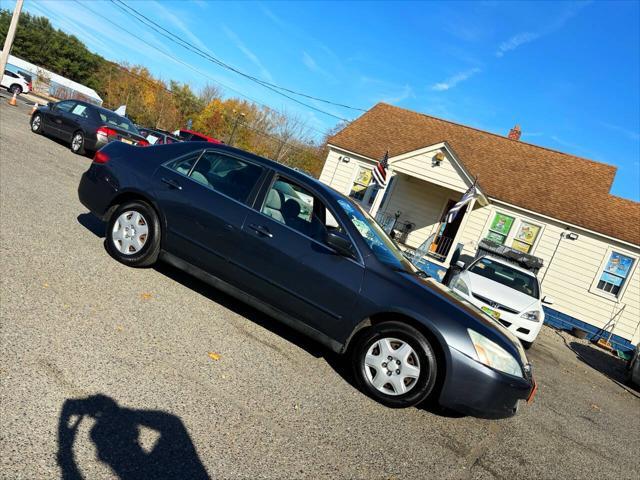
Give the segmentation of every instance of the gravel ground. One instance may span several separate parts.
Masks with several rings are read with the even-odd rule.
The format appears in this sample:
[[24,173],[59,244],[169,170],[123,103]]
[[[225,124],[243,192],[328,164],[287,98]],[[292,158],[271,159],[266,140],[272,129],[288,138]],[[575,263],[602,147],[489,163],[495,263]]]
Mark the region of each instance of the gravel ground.
[[530,354],[539,384],[538,397],[511,419],[495,421],[456,416],[432,409],[387,410],[361,394],[348,381],[339,359],[262,314],[169,267],[130,269],[112,260],[104,250],[101,223],[87,213],[77,199],[76,187],[91,160],[72,154],[66,146],[28,131],[28,106],[9,107],[4,98],[0,102],[0,314],[0,477],[18,479],[72,478],[78,472],[88,479],[119,478],[350,478],[382,479],[417,478],[640,478],[640,398],[619,383],[623,363],[564,334],[545,328]]

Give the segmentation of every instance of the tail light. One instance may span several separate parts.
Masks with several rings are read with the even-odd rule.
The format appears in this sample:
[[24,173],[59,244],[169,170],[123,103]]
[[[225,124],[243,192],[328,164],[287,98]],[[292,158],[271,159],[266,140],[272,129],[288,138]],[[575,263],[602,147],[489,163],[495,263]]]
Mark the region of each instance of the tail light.
[[105,126],[104,126],[97,128],[96,134],[99,135],[103,135],[107,137],[112,136],[116,136],[117,132],[114,130]]
[[142,139],[137,142],[137,146],[141,146],[143,147],[148,146],[151,144],[146,140]]
[[32,92],[32,84],[30,81],[27,85],[30,92],[31,90]]
[[102,164],[106,164],[109,160],[109,156],[105,153],[102,151],[97,151],[95,154],[93,159],[94,163]]

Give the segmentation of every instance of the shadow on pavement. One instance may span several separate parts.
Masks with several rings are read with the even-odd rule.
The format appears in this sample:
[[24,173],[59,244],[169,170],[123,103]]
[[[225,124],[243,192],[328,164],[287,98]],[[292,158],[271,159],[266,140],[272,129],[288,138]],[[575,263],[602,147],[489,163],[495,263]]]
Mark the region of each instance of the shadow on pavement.
[[106,224],[94,215],[90,213],[84,213],[77,216],[77,220],[80,224],[88,230],[95,235],[100,238],[105,238],[105,228]]
[[[90,437],[95,446],[98,459],[108,465],[120,479],[173,479],[177,478],[204,479],[210,478],[201,462],[187,430],[179,417],[163,411],[139,410],[121,407],[110,397],[103,395],[96,395],[91,397],[65,400],[59,419],[58,434],[58,462],[63,480],[80,480],[84,478],[75,460],[73,449],[79,426],[83,419],[89,417],[96,420],[90,431]],[[155,439],[145,443],[140,437],[141,428],[152,431]]]

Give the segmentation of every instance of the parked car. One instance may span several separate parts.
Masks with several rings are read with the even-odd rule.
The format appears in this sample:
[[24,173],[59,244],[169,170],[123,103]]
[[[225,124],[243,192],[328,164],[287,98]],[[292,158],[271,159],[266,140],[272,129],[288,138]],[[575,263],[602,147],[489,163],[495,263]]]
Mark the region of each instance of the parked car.
[[543,304],[551,305],[553,301],[550,297],[542,295],[540,285],[536,276],[533,272],[505,258],[495,255],[482,255],[467,266],[463,264],[457,265],[463,270],[452,277],[450,285],[458,294],[509,329],[513,334],[519,338],[526,349],[530,348],[538,335],[545,318]]
[[163,130],[144,127],[141,127],[136,125],[136,127],[142,136],[146,138],[150,145],[155,145],[168,144],[183,141],[178,138],[169,132]]
[[636,385],[638,387],[640,387],[640,342],[635,349],[634,354],[627,364],[627,371],[626,369],[627,381],[628,383]]
[[15,94],[28,93],[32,90],[32,86],[31,82],[26,79],[21,75],[15,73],[5,69],[0,85],[8,90],[11,94]]
[[197,141],[208,142],[218,144],[222,144],[223,142],[219,140],[191,130],[181,129],[176,131],[172,133],[183,141]]
[[[81,203],[106,223],[106,249],[116,260],[133,267],[148,267],[161,259],[285,322],[349,360],[357,386],[374,399],[389,407],[409,407],[431,398],[449,407],[484,417],[503,417],[515,414],[520,399],[531,399],[536,390],[532,370],[521,344],[509,331],[442,284],[433,281],[409,263],[391,239],[357,203],[307,175],[271,161],[228,146],[188,142],[138,149],[115,141],[97,152],[89,169],[83,174],[78,191]],[[289,185],[299,198],[309,198],[311,215],[303,215],[301,201],[291,197],[283,201],[278,181]]]
[[79,100],[65,100],[55,103],[50,102],[45,106],[38,107],[31,116],[30,124],[33,132],[41,134],[48,134],[70,143],[70,148],[74,153],[83,154],[87,151],[96,151],[108,143],[117,140],[128,144],[140,146],[148,146],[149,142],[141,135],[130,120],[110,110]]

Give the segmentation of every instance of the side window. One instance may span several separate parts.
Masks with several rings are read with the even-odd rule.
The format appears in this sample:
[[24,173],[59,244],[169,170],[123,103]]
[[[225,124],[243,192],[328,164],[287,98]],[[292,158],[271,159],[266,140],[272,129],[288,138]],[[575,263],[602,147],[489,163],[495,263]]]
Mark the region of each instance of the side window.
[[334,217],[321,201],[303,187],[282,177],[278,177],[269,191],[262,207],[261,212],[277,221],[286,225],[301,233],[318,241],[323,241],[326,229],[342,230]]
[[486,238],[490,240],[494,241],[500,244],[504,244],[514,222],[514,218],[510,216],[497,212],[491,224],[488,232]]
[[216,152],[206,151],[198,161],[189,176],[194,180],[236,200],[244,203],[255,186],[263,170],[260,166],[232,157]]
[[610,255],[610,256],[600,276],[597,286],[598,289],[611,294],[617,296],[628,277],[634,263],[634,259],[614,251]]
[[76,105],[76,102],[72,101],[63,101],[56,104],[55,107],[56,110],[66,112],[70,112],[72,108]]
[[70,112],[73,115],[78,116],[82,118],[88,118],[88,113],[89,113],[86,105],[78,104],[76,104]]
[[169,168],[173,170],[184,175],[189,175],[195,163],[199,157],[202,151],[198,151],[187,156],[174,161],[166,165]]

